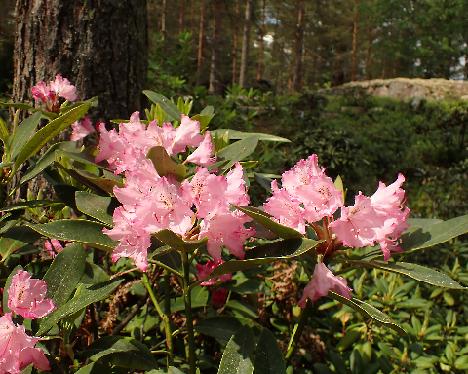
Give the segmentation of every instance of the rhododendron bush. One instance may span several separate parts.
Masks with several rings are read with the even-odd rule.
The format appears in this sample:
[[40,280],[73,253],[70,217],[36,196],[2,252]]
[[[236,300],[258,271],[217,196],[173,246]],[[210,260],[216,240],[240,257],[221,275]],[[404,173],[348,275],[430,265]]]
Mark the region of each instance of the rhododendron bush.
[[[11,125],[0,121],[0,136],[3,143],[0,247],[3,295],[0,335],[0,373],[18,373],[30,366],[40,371],[89,373],[151,372],[286,373],[310,313],[322,313],[317,306],[329,298],[362,314],[364,318],[403,336],[406,331],[383,312],[356,297],[346,274],[356,268],[378,269],[437,286],[460,290],[465,288],[444,273],[405,261],[405,255],[448,241],[468,231],[467,215],[446,221],[410,218],[411,201],[406,200],[404,174],[398,174],[393,181],[380,182],[372,195],[348,196],[341,177],[331,178],[315,153],[279,175],[265,174],[252,157],[259,142],[285,142],[289,140],[264,133],[246,133],[225,129],[209,130],[214,108],[208,107],[198,114],[191,114],[192,102],[186,98],[173,101],[151,91],[144,92],[152,104],[148,110],[133,113],[128,120],[93,122],[92,111],[98,100],[77,101],[79,94],[68,80],[58,75],[52,82],[39,82],[31,91],[36,105],[4,103],[17,111]],[[275,322],[260,318],[251,303],[265,303],[264,294],[273,265],[285,263],[298,275],[294,309],[296,317],[287,328],[287,345],[279,347]],[[249,193],[255,183],[268,188],[261,205],[253,206]],[[38,177],[44,188],[37,195],[28,189],[26,199],[14,198]],[[67,141],[56,141],[58,135],[70,127]],[[254,291],[244,291],[249,282],[259,284]]]

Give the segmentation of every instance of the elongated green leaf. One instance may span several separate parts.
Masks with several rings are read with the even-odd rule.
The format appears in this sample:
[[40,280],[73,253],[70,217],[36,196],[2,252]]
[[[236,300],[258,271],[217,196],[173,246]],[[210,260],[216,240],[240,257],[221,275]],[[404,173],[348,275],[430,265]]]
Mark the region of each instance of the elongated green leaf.
[[86,258],[86,253],[82,245],[78,244],[72,244],[66,246],[55,258],[53,262],[43,278],[47,283],[48,287],[48,297],[52,298],[58,307],[64,304],[69,298],[75,289],[78,283],[84,274]]
[[0,117],[0,139],[3,143],[6,150],[8,150],[9,141],[10,135],[8,127],[5,121]]
[[168,154],[165,148],[161,146],[155,146],[150,149],[147,154],[147,158],[150,159],[153,165],[160,176],[174,175],[176,179],[180,181],[184,179],[186,175],[186,169],[184,165],[176,163]]
[[219,266],[210,274],[210,278],[214,278],[223,274],[246,270],[250,269],[279,260],[296,258],[312,250],[320,242],[308,239],[289,239],[267,244],[260,245],[248,251],[245,260],[230,260],[223,263]]
[[254,341],[254,336],[250,328],[245,327],[237,331],[231,338],[226,346],[221,359],[220,365],[218,369],[218,374],[250,374],[254,372],[253,359],[255,346]]
[[116,280],[92,285],[86,288],[84,287],[79,287],[74,297],[64,304],[41,321],[39,329],[37,333],[38,337],[46,333],[56,324],[62,319],[72,315],[85,308],[89,305],[105,299],[108,297],[121,282],[121,280]]
[[191,117],[192,120],[195,120],[200,122],[200,129],[203,130],[208,127],[208,126],[215,114],[214,107],[212,106],[207,106],[198,114]]
[[15,108],[19,109],[28,110],[30,109],[33,110],[35,109],[32,105],[23,103],[5,102],[0,102],[0,106]]
[[355,298],[348,299],[332,291],[330,291],[328,296],[348,306],[357,311],[363,315],[370,318],[380,324],[390,328],[397,332],[401,335],[406,335],[406,331],[402,327],[397,324],[388,316],[371,305],[364,302]]
[[36,163],[35,165],[31,166],[21,178],[20,183],[22,184],[28,181],[36,176],[49,166],[53,164],[56,158],[56,150],[65,150],[71,152],[78,152],[77,142],[65,141],[63,142],[55,143],[48,149]]
[[106,336],[101,338],[91,345],[89,349],[82,354],[86,357],[89,357],[93,361],[97,362],[104,359],[116,366],[136,370],[149,370],[159,365],[145,345],[130,337],[114,336]]
[[76,370],[75,374],[99,374],[106,373],[113,374],[112,369],[107,365],[97,362],[93,362],[89,364],[82,367],[77,371]]
[[402,274],[418,281],[427,283],[435,286],[456,289],[464,289],[467,287],[464,287],[444,273],[414,263],[400,262],[390,263],[374,260],[372,261],[349,261],[350,264],[354,264],[365,267],[371,268],[375,268],[399,274]]
[[58,135],[73,123],[85,115],[89,109],[93,104],[95,100],[91,99],[81,105],[70,110],[59,117],[53,120],[34,134],[21,149],[15,161],[14,169],[17,170],[22,163],[39,152],[41,148]]
[[14,160],[19,153],[23,147],[35,133],[36,129],[39,124],[43,114],[39,112],[35,112],[30,116],[25,119],[17,128],[11,140],[10,147],[11,160]]
[[98,220],[102,222],[108,226],[112,227],[113,223],[112,212],[112,206],[111,208],[112,199],[109,197],[105,197],[93,194],[88,192],[82,191],[76,191],[75,194],[75,200],[77,208],[83,213]]
[[303,235],[297,231],[289,227],[280,224],[270,218],[271,216],[257,208],[251,207],[246,207],[236,206],[236,208],[243,212],[252,218],[257,222],[275,234],[284,239],[299,238],[303,237]]
[[456,237],[468,233],[468,215],[464,215],[445,221],[420,227],[413,231],[407,233],[402,236],[402,246],[405,251],[414,251],[426,248],[446,242]]
[[20,202],[12,205],[1,208],[0,209],[1,212],[6,212],[25,209],[29,208],[44,207],[59,206],[63,206],[64,204],[60,202],[47,200],[32,200],[30,201]]
[[24,247],[30,244],[22,241],[10,238],[5,237],[1,237],[0,240],[0,254],[1,258],[0,262],[4,262],[10,255]]
[[111,250],[114,248],[115,244],[108,236],[102,233],[103,226],[97,222],[85,220],[72,220],[65,219],[63,220],[58,220],[43,224],[26,224],[26,226],[47,237],[65,241],[69,241],[87,244],[94,247],[105,250]]
[[255,350],[254,367],[254,373],[261,374],[282,374],[286,373],[286,366],[283,357],[283,355],[277,344],[277,342],[273,334],[267,328],[262,328]]
[[159,104],[162,109],[163,109],[167,116],[170,121],[180,121],[181,117],[181,113],[175,104],[165,96],[149,90],[144,90],[143,93],[151,101],[155,104]]
[[238,161],[242,161],[253,153],[258,143],[258,136],[250,136],[235,142],[225,147],[218,152],[217,156],[223,159],[231,161],[230,162],[231,165]]
[[200,320],[195,327],[196,331],[205,335],[213,337],[224,347],[230,339],[238,330],[243,327],[242,320],[232,317],[214,317]]
[[75,169],[62,169],[65,171],[71,176],[80,182],[92,189],[100,193],[104,192],[112,194],[114,186],[123,187],[123,182],[122,178],[111,173],[106,170],[103,170],[103,175],[101,176],[96,175],[85,170]]
[[259,141],[284,142],[291,142],[289,139],[270,134],[253,132],[245,132],[229,129],[217,129],[212,132],[217,136],[224,136],[227,132],[227,136],[229,139],[240,140],[247,138],[251,136],[256,136]]
[[195,241],[185,241],[177,234],[169,230],[165,229],[160,231],[153,234],[158,240],[176,250],[192,251],[206,244],[207,240],[206,238],[201,240]]

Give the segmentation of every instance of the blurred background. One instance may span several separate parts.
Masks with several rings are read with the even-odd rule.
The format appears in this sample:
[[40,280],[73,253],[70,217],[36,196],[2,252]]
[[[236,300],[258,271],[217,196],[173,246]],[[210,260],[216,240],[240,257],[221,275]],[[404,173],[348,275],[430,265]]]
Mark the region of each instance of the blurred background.
[[[434,217],[446,219],[467,213],[467,191],[468,55],[468,0],[126,0],[118,1],[0,0],[0,98],[30,102],[29,88],[40,79],[49,79],[59,72],[76,84],[82,97],[99,96],[98,118],[124,118],[143,107],[142,89],[151,89],[169,97],[190,95],[194,100],[194,113],[211,104],[217,112],[211,127],[265,132],[288,137],[293,143],[280,145],[262,144],[256,152],[263,172],[275,174],[314,152],[318,154],[329,175],[342,177],[350,200],[359,189],[366,193],[374,192],[378,181],[393,182],[400,171],[407,177],[406,189],[413,217]],[[354,372],[464,373],[468,368],[468,304],[463,294],[402,281],[393,276],[364,272],[352,282],[357,295],[371,295],[378,307],[403,324],[412,337],[408,340],[398,338],[340,311],[327,311],[327,304],[321,305],[322,316],[315,317],[302,343],[295,367],[314,367],[314,372]],[[464,240],[441,246],[410,260],[440,266],[454,279],[468,282],[468,248]],[[269,322],[280,331],[292,317],[288,311],[294,301],[290,269],[277,268],[274,279],[282,280],[275,289],[275,314]],[[254,200],[262,201],[266,192],[261,183],[253,183]]]

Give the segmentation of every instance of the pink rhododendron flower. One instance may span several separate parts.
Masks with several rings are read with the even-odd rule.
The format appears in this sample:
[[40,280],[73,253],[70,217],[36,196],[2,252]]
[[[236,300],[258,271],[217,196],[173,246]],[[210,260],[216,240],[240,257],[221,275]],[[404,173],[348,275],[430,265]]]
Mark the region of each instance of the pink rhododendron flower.
[[56,255],[63,250],[63,247],[58,240],[54,239],[49,240],[51,241],[47,240],[44,243],[44,248],[47,253],[53,258],[55,258]]
[[247,193],[247,187],[244,178],[244,172],[242,166],[237,162],[234,166],[234,168],[229,171],[226,176],[227,184],[227,189],[225,195],[225,197],[228,203],[233,205],[244,206],[248,205],[250,203],[250,199]]
[[289,194],[287,190],[278,188],[276,180],[272,181],[272,188],[273,194],[264,205],[264,211],[276,218],[280,224],[290,227],[301,233],[305,234],[305,223],[304,208],[300,205],[300,201]]
[[325,174],[324,169],[319,167],[318,162],[318,157],[314,154],[305,160],[301,160],[291,169],[282,174],[282,189],[278,188],[276,180],[272,182],[272,190],[273,194],[264,206],[266,212],[272,215],[282,224],[289,226],[303,233],[305,232],[305,222],[312,223],[319,221],[325,217],[331,217],[338,208],[343,205],[343,200],[342,193],[334,185],[332,180]]
[[392,252],[401,251],[397,242],[402,233],[406,230],[408,226],[406,222],[410,212],[409,208],[404,206],[405,191],[400,187],[406,178],[401,173],[393,184],[387,186],[380,181],[377,191],[370,198],[365,196],[360,193],[355,199],[355,205],[351,207],[341,207],[341,217],[337,220],[331,223],[330,227],[337,238],[341,242],[346,246],[355,247],[361,247],[369,245],[380,244],[385,260],[389,259]]
[[207,131],[204,136],[203,140],[196,150],[187,157],[186,162],[193,163],[202,166],[209,166],[215,163],[216,159],[214,155],[214,146],[212,141],[211,134]]
[[77,98],[76,87],[70,83],[68,79],[64,78],[59,74],[57,74],[55,80],[49,83],[50,89],[56,96],[61,97],[69,101],[75,101]]
[[214,308],[220,308],[224,306],[226,302],[229,292],[228,288],[220,287],[210,291],[211,293],[211,301]]
[[200,133],[200,123],[197,121],[191,119],[187,116],[182,114],[181,121],[180,125],[175,129],[175,136],[171,148],[168,152],[171,155],[180,153],[184,151],[188,147],[198,147],[203,139],[202,135]]
[[298,303],[299,306],[304,307],[308,298],[313,302],[317,301],[320,298],[327,295],[329,291],[333,291],[341,295],[346,298],[350,299],[352,289],[348,287],[345,278],[334,276],[332,272],[327,267],[323,262],[321,262],[316,264],[312,278],[304,289],[302,297]]
[[245,227],[244,224],[253,219],[238,211],[231,212],[229,211],[218,211],[220,212],[211,213],[201,222],[199,239],[206,238],[208,239],[207,249],[210,255],[216,260],[221,259],[221,247],[225,246],[231,254],[241,259],[245,257],[244,246],[245,241],[255,233],[254,229]]
[[43,81],[41,81],[31,88],[31,92],[34,99],[34,100],[39,101],[43,101],[41,102],[45,103],[49,100],[52,93],[51,92],[49,85],[48,85]]
[[8,313],[0,318],[0,374],[18,374],[31,363],[40,370],[45,371],[50,370],[50,365],[43,351],[35,346],[40,339],[28,336],[25,331],[24,326],[15,324],[12,320],[11,313]]
[[203,286],[210,286],[214,285],[218,282],[226,282],[232,280],[232,274],[224,274],[218,277],[214,278],[209,278],[209,275],[220,265],[224,262],[221,258],[217,260],[210,260],[204,264],[196,264],[197,274],[197,278],[204,281],[200,283]]
[[69,101],[75,101],[77,98],[76,87],[71,84],[67,79],[58,74],[54,81],[50,81],[48,85],[43,81],[38,82],[36,85],[31,88],[31,92],[33,97],[35,101],[39,101],[46,105],[47,110],[55,112],[59,112],[59,97],[63,98]]
[[45,281],[31,278],[31,276],[28,272],[20,270],[13,276],[10,287],[8,291],[8,307],[17,314],[25,318],[29,318],[33,319],[37,318],[41,318],[49,314],[53,310],[55,309],[55,305],[52,299],[46,297],[47,293],[47,284]]
[[75,122],[71,125],[72,129],[72,133],[70,137],[71,142],[72,141],[77,141],[84,138],[85,137],[90,134],[96,132],[91,120],[88,116],[87,116],[80,121]]

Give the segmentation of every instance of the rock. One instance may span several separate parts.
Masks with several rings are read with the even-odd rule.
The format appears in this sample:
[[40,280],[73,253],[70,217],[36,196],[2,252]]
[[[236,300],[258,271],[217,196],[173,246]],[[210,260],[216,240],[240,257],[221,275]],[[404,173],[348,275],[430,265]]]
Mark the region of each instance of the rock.
[[323,91],[338,93],[345,93],[349,91],[362,90],[371,95],[376,96],[389,97],[406,101],[410,101],[417,106],[423,100],[457,99],[468,100],[468,81],[458,81],[442,79],[425,79],[417,78],[413,79],[407,78],[395,78],[393,79],[378,79],[366,81],[355,81]]

